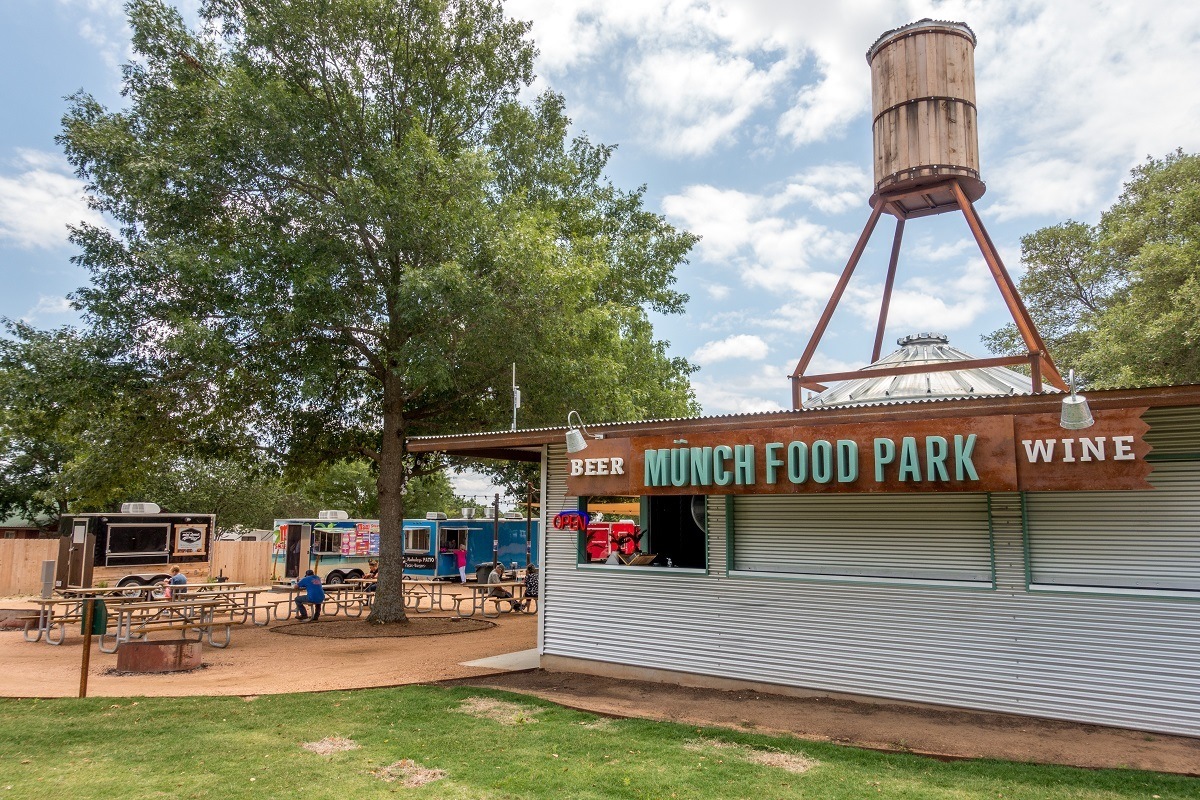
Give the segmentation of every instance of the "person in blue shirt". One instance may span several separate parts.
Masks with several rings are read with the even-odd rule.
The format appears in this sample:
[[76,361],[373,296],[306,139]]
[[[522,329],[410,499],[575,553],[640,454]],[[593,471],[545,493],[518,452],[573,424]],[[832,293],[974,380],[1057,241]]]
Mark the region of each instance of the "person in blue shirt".
[[173,566],[170,571],[172,575],[163,583],[165,587],[164,594],[165,599],[172,599],[184,593],[182,587],[186,586],[187,582],[186,576],[182,574],[178,566]]
[[319,619],[322,604],[325,599],[325,594],[320,578],[312,569],[306,571],[305,576],[296,583],[297,587],[306,590],[303,595],[297,595],[295,602],[299,621],[306,621],[310,619],[307,613],[306,605],[313,605],[311,620],[315,622]]

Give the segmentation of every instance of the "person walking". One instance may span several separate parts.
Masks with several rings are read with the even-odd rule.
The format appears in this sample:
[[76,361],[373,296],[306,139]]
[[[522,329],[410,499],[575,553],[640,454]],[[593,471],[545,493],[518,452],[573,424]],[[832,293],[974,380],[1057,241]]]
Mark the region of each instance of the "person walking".
[[304,591],[303,595],[297,595],[295,602],[298,621],[306,621],[310,619],[307,613],[306,605],[312,605],[312,611],[311,620],[315,622],[319,619],[322,605],[325,599],[325,594],[320,577],[316,575],[310,568],[301,579],[297,582],[296,586]]

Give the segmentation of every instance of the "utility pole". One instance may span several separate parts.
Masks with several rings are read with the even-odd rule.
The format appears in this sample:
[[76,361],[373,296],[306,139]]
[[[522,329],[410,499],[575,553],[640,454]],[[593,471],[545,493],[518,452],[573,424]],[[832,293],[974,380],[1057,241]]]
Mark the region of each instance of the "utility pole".
[[513,412],[512,430],[517,430],[517,412],[521,405],[521,398],[520,389],[516,381],[516,365],[513,361],[512,369]]

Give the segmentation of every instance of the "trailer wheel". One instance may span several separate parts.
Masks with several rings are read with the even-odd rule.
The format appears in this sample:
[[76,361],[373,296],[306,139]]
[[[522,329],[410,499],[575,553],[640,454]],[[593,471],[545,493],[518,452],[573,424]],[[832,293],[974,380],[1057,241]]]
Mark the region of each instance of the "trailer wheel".
[[159,575],[154,578],[149,585],[154,587],[151,593],[151,597],[155,600],[161,600],[166,598],[166,590],[162,583],[169,580],[171,576],[165,575]]
[[138,578],[134,577],[128,577],[120,580],[117,584],[118,588],[129,587],[130,591],[122,593],[125,597],[138,597],[142,594],[141,589],[145,584]]
[[325,579],[325,584],[339,584],[343,583],[345,577],[342,572],[338,570],[329,572]]
[[345,573],[343,580],[359,579],[363,577],[363,573],[359,570],[355,569]]

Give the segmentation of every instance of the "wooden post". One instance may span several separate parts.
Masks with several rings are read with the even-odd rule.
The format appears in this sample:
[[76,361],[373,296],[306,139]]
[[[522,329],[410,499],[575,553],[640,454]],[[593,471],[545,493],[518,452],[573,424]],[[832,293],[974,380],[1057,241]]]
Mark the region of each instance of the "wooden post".
[[78,698],[87,698],[87,691],[90,662],[90,653],[92,641],[92,625],[94,613],[95,598],[83,598],[83,615],[84,641],[82,657],[79,692]]

